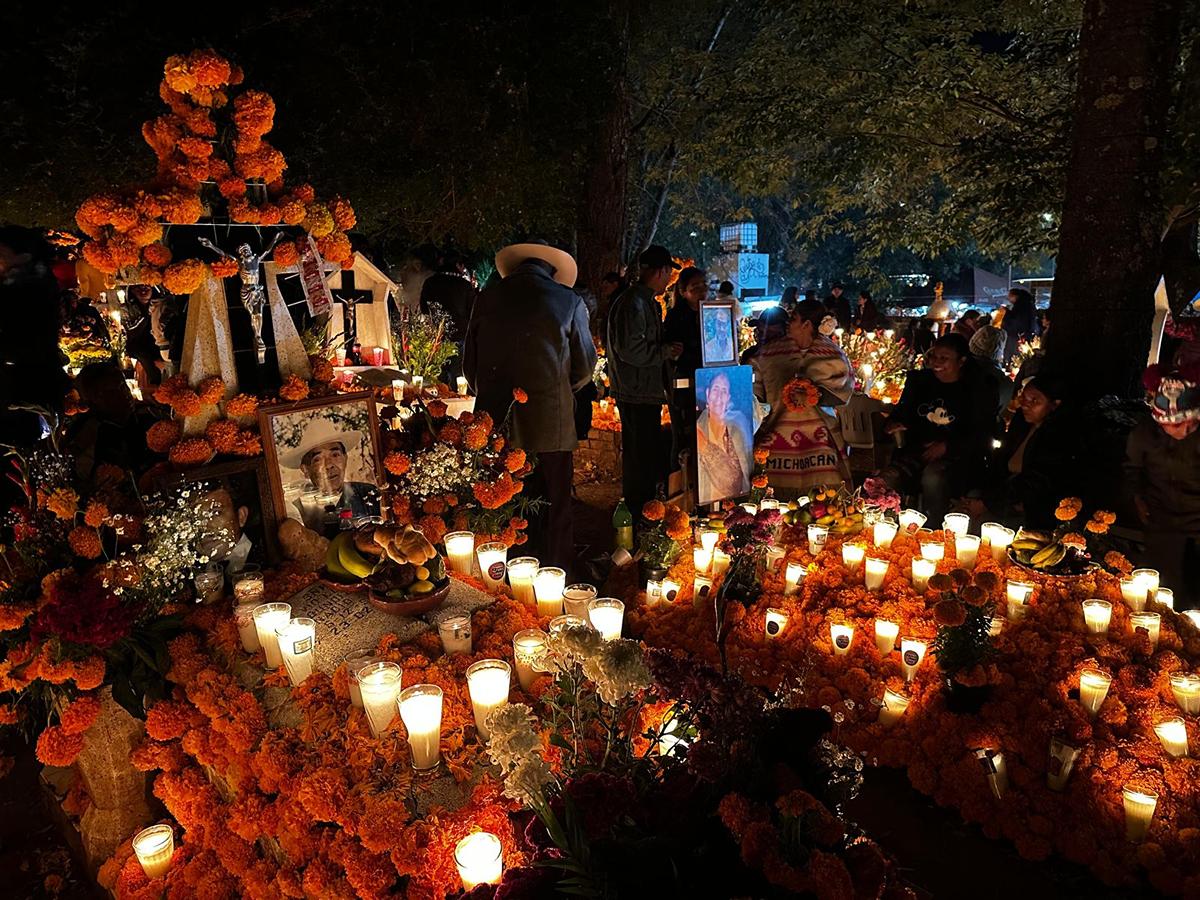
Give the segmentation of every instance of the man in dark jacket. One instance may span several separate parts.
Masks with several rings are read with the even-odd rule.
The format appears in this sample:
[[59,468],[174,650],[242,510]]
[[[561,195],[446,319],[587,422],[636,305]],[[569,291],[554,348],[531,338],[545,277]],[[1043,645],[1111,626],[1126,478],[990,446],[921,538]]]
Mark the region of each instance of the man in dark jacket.
[[683,345],[664,342],[662,317],[656,297],[664,291],[678,265],[664,246],[652,245],[640,254],[638,281],[615,300],[609,314],[607,347],[612,396],[616,399],[622,427],[622,486],[627,505],[637,520],[645,503],[655,498],[658,484],[665,475],[661,422],[661,408],[667,401],[667,361],[678,359]]
[[844,286],[841,282],[834,282],[831,289],[831,294],[825,299],[825,304],[831,315],[835,316],[840,327],[848,332],[853,328],[853,312],[849,298],[845,295]]
[[458,256],[451,251],[447,251],[441,258],[437,270],[425,280],[421,290],[420,301],[421,310],[428,313],[435,305],[448,315],[453,332],[451,336],[459,350],[458,355],[447,363],[441,374],[441,381],[454,386],[456,378],[462,373],[461,359],[464,340],[477,292]]
[[576,446],[573,392],[590,380],[597,359],[588,324],[588,312],[581,297],[571,289],[578,269],[571,255],[541,242],[504,247],[496,256],[496,267],[503,280],[481,292],[467,328],[463,358],[464,372],[476,394],[476,410],[487,411],[499,425],[513,403],[514,389],[526,392],[529,402],[513,405],[511,436],[513,445],[524,450],[536,467],[526,483],[525,494],[547,500],[550,506],[531,521],[530,538],[542,562],[571,571],[575,563],[571,495],[573,479],[573,451]]

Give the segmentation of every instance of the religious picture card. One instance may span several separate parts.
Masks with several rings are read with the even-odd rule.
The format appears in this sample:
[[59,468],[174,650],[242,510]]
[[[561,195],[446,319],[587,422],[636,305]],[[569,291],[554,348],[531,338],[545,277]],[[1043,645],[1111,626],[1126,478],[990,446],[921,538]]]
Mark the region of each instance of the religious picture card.
[[335,535],[347,510],[352,521],[380,515],[380,486],[384,483],[375,402],[372,392],[356,392],[261,408],[258,415],[278,519],[293,517],[315,532],[329,536]]

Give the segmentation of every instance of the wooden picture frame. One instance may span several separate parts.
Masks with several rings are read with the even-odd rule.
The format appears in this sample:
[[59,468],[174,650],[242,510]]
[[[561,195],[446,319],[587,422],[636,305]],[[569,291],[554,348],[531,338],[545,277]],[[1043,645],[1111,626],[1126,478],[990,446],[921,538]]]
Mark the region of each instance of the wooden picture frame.
[[253,476],[257,492],[256,510],[252,508],[244,529],[253,543],[263,546],[263,562],[271,567],[283,561],[277,534],[278,521],[273,493],[265,458],[258,457],[212,464],[163,474],[154,480],[154,486],[157,491],[165,491],[189,484],[220,484],[229,490],[236,506],[244,505],[238,500],[249,500],[238,487],[239,476]]
[[735,320],[733,300],[711,298],[702,301],[699,308],[702,363],[703,367],[737,365],[739,360],[737,333],[737,324]]
[[[258,417],[277,528],[288,516],[319,532],[330,531],[329,524],[318,512],[328,510],[333,493],[341,493],[341,499],[334,505],[336,510],[351,509],[355,517],[380,515],[380,504],[385,481],[376,401],[373,391],[360,391],[312,398],[292,403],[260,407]],[[312,469],[311,453],[334,442],[343,444],[340,471],[336,461],[317,472]],[[331,479],[340,483],[341,491],[336,491],[337,484],[324,483]]]

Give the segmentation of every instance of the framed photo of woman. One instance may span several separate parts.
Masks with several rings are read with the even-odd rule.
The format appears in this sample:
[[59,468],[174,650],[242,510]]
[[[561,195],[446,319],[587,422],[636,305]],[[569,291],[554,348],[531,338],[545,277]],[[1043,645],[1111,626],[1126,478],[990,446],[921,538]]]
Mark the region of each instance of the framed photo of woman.
[[384,483],[376,407],[373,392],[365,391],[309,399],[295,403],[259,408],[259,421],[278,525],[285,517],[298,519],[307,527],[327,536],[337,531],[343,511],[349,510],[353,519],[380,515],[381,487]]
[[753,395],[752,366],[727,366],[696,370],[696,421],[697,503],[702,505],[748,494],[753,463]]
[[699,311],[701,335],[702,363],[704,367],[717,366],[736,365],[738,361],[738,346],[735,334],[736,323],[734,317],[734,307],[732,301],[713,298],[701,302]]

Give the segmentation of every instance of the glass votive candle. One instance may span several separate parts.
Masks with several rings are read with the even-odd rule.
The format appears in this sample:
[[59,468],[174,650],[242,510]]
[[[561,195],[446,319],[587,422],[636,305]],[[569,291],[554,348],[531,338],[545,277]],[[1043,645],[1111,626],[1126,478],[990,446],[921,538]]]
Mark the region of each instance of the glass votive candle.
[[1172,611],[1174,610],[1174,595],[1171,589],[1159,587],[1155,594],[1155,600],[1161,606]]
[[486,588],[492,592],[498,591],[504,582],[506,571],[507,545],[502,542],[487,542],[477,547],[476,554],[481,574]]
[[1015,536],[1015,531],[997,523],[985,523],[981,528],[981,538],[989,542],[990,550],[993,560],[1002,563],[1006,561],[1008,549]]
[[707,550],[702,546],[693,548],[693,563],[696,574],[705,574],[709,572],[712,564],[713,554],[711,550]]
[[507,662],[497,659],[486,659],[478,661],[466,669],[466,677],[478,735],[485,741],[490,738],[490,731],[487,725],[487,717],[494,710],[508,704],[511,679],[511,668]]
[[970,519],[969,515],[962,513],[949,513],[944,516],[942,524],[943,531],[953,534],[957,537],[967,534],[970,523]]
[[1006,791],[1008,783],[1007,771],[1005,758],[1003,753],[997,750],[988,748],[975,749],[975,755],[981,766],[995,799],[1001,799]]
[[519,557],[507,562],[507,569],[508,579],[514,598],[519,602],[533,607],[536,603],[534,581],[540,565],[539,560],[533,557]]
[[767,638],[774,638],[780,635],[786,628],[790,618],[789,614],[783,610],[776,608],[768,608],[765,613],[764,630]]
[[567,586],[563,591],[563,601],[564,609],[567,614],[575,615],[587,619],[587,606],[597,595],[597,590],[595,586],[585,583],[577,583]]
[[889,548],[893,541],[898,530],[898,526],[893,522],[886,520],[882,520],[875,523],[873,527],[873,540],[877,547],[882,548]]
[[291,605],[286,603],[274,602],[256,606],[253,614],[259,643],[263,651],[267,667],[275,669],[284,663],[280,651],[276,631],[291,619]]
[[174,839],[172,826],[165,824],[156,824],[143,829],[133,838],[132,845],[135,854],[147,878],[153,879],[165,876],[169,870],[174,851]]
[[565,585],[565,571],[557,567],[539,567],[536,572],[534,579],[534,589],[537,605],[538,616],[555,616],[561,614],[563,610],[563,592]]
[[1139,630],[1145,630],[1148,636],[1152,653],[1156,649],[1159,637],[1161,621],[1161,615],[1156,612],[1140,612],[1131,614],[1129,618],[1131,633],[1135,634]]
[[968,534],[963,534],[955,536],[955,557],[958,564],[965,568],[970,569],[975,566],[981,541],[980,537]]
[[906,681],[911,682],[926,653],[927,646],[925,642],[913,639],[904,639],[901,644],[901,659]]
[[460,396],[466,396],[468,392],[469,386],[468,379],[463,376],[458,376],[456,382],[457,394]]
[[1134,612],[1139,612],[1143,611],[1147,600],[1147,596],[1143,582],[1137,577],[1131,575],[1120,579],[1120,587],[1122,598],[1130,609]]
[[1168,756],[1175,758],[1187,757],[1189,750],[1186,726],[1184,720],[1178,716],[1163,720],[1154,726],[1154,730]]
[[265,581],[262,573],[257,570],[245,569],[232,575],[232,586],[234,598],[237,602],[245,603],[256,601],[260,603],[265,593]]
[[909,706],[911,701],[909,697],[889,689],[885,689],[878,717],[878,723],[888,727],[894,725],[901,717]]
[[1170,676],[1170,683],[1173,695],[1178,706],[1185,714],[1192,715],[1200,714],[1200,676],[1189,673],[1178,673]]
[[454,855],[456,865],[465,891],[469,891],[481,884],[496,885],[500,883],[503,873],[502,846],[501,841],[492,833],[479,831],[468,835],[457,843]]
[[711,553],[715,550],[719,537],[719,531],[709,528],[700,529],[700,538],[702,549]]
[[847,653],[853,641],[854,627],[850,625],[834,623],[830,625],[831,643],[835,655],[843,655]]
[[343,659],[343,663],[346,667],[348,688],[350,697],[351,705],[358,708],[363,708],[362,696],[358,680],[359,672],[367,666],[378,661],[371,649],[360,649],[348,653]]
[[998,616],[994,616],[989,619],[989,631],[988,633],[990,637],[995,637],[1002,633],[1004,625],[1005,619]]
[[1131,571],[1131,576],[1142,584],[1146,598],[1149,599],[1154,597],[1160,585],[1160,576],[1157,570],[1150,568],[1138,568]]
[[911,582],[913,587],[918,593],[924,593],[927,588],[929,579],[937,572],[937,565],[935,561],[920,557],[912,558]]
[[417,375],[413,375],[411,379],[411,383],[418,395],[419,396],[423,392],[424,380],[423,376]]
[[[220,563],[209,563],[202,567],[193,578],[197,601],[204,605],[210,605],[220,600],[224,592],[224,570]],[[248,598],[243,602],[261,602],[261,594],[255,598]]]
[[443,694],[441,687],[431,684],[418,684],[401,691],[398,700],[400,715],[407,731],[413,768],[419,771],[431,770],[440,762],[440,730],[442,714]]
[[401,690],[402,676],[401,667],[396,663],[384,660],[367,664],[358,670],[358,684],[364,710],[372,737],[377,738],[387,730],[396,713],[396,699]]
[[794,561],[788,563],[785,570],[785,595],[795,595],[799,589],[799,585],[803,581],[806,569],[805,563]]
[[1082,706],[1092,716],[1096,715],[1102,706],[1110,687],[1111,679],[1109,675],[1097,669],[1086,669],[1081,672],[1080,680],[1079,697]]
[[865,559],[865,585],[868,590],[876,591],[882,588],[889,565],[887,560],[871,557]]
[[404,398],[404,392],[406,387],[406,383],[404,380],[396,379],[391,381],[393,400],[398,402],[402,402]]
[[538,667],[546,651],[547,634],[539,629],[526,629],[517,632],[513,639],[514,659],[519,684],[524,691],[528,692],[539,673]]
[[1074,764],[1080,753],[1079,749],[1068,744],[1060,738],[1051,738],[1049,764],[1047,770],[1047,785],[1051,790],[1060,791],[1064,789]]
[[1200,630],[1200,610],[1194,609],[1182,611],[1181,615],[1190,622],[1193,627]]
[[1111,620],[1112,606],[1108,601],[1093,598],[1082,601],[1082,609],[1086,628],[1089,633],[1100,635],[1106,634]]
[[645,587],[646,603],[646,607],[654,607],[658,605],[662,597],[663,585],[662,580],[652,578],[647,580]]
[[661,582],[660,589],[660,599],[664,602],[673,603],[678,598],[681,587],[679,583],[669,579],[665,579]]
[[905,509],[899,513],[899,528],[909,533],[913,533],[924,525],[927,520],[927,516],[920,512],[914,509]]
[[713,582],[711,576],[696,575],[693,582],[693,601],[698,602],[707,601],[712,590]]
[[775,571],[779,564],[786,556],[786,552],[783,548],[773,545],[767,548],[765,559],[766,570],[769,572]]
[[899,631],[899,624],[888,620],[875,619],[875,639],[878,652],[885,655],[890,653],[894,650]]
[[448,563],[451,571],[459,574],[470,575],[473,569],[474,561],[474,551],[475,535],[469,531],[454,531],[445,535],[444,540]]
[[807,527],[807,537],[809,554],[816,556],[824,549],[828,539],[829,529],[824,526],[810,524]]
[[276,630],[276,636],[283,662],[292,685],[299,686],[312,674],[315,651],[315,620],[305,617],[296,617]]
[[714,550],[711,570],[711,574],[714,579],[724,574],[728,569],[731,563],[731,557],[724,551],[719,548]]
[[470,654],[472,650],[472,623],[469,615],[461,614],[455,614],[440,620],[437,625],[438,633],[442,643],[444,653],[449,654],[459,653]]
[[852,574],[857,572],[861,566],[865,557],[865,549],[862,545],[849,543],[842,544],[842,557],[843,563],[847,570]]
[[261,647],[258,637],[256,622],[254,615],[254,611],[260,604],[256,602],[234,604],[234,617],[243,650],[247,653],[257,652]]
[[620,600],[613,598],[599,598],[589,603],[589,616],[591,624],[599,631],[603,639],[612,640],[620,638],[623,624],[624,605]]
[[578,627],[587,626],[591,624],[587,618],[577,616],[569,614],[564,614],[551,619],[548,625],[549,633],[553,635],[557,634],[565,628],[570,627]]
[[1035,585],[1010,579],[1007,583],[1006,592],[1008,620],[1013,622],[1022,620],[1028,611],[1027,603],[1033,592]]
[[1151,790],[1138,790],[1126,785],[1123,789],[1123,802],[1125,815],[1126,837],[1131,842],[1140,842],[1147,836],[1157,804],[1158,794]]
[[945,544],[941,541],[923,541],[920,545],[920,550],[922,558],[936,562],[945,558]]

